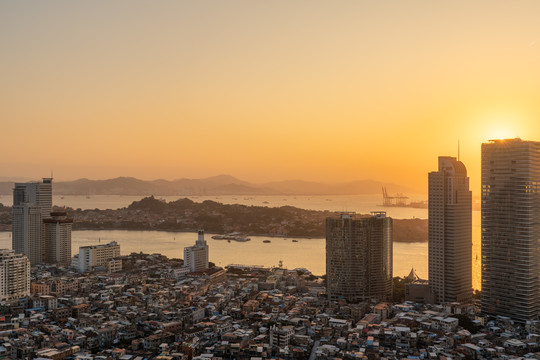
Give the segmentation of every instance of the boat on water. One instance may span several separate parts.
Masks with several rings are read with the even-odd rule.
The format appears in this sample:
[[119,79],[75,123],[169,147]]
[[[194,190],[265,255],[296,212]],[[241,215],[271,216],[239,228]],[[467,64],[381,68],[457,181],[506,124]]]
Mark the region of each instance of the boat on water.
[[265,204],[269,204],[269,202],[268,201],[264,201],[261,203]]
[[220,235],[216,235],[212,236],[212,239],[219,240],[228,240],[229,243],[232,240],[240,242],[246,242],[252,240],[248,237],[237,233],[230,233],[232,234]]
[[298,242],[298,240],[294,239],[293,238],[292,242]]
[[270,240],[263,240],[263,243],[269,243],[272,241]]

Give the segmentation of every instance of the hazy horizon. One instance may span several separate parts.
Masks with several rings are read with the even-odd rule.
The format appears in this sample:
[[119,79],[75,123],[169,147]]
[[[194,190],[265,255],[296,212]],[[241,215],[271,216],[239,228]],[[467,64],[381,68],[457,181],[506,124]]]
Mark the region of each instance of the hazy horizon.
[[427,174],[437,169],[437,156],[457,156],[457,143],[461,142],[461,159],[466,165],[474,194],[480,191],[480,144],[492,138],[514,138],[540,141],[540,36],[540,3],[534,1],[498,2],[491,1],[438,3],[427,1],[378,3],[345,1],[338,4],[321,1],[274,2],[229,1],[139,2],[78,2],[54,0],[42,2],[3,1],[0,5],[0,45],[4,51],[0,63],[0,115],[3,127],[0,174],[39,178],[52,172],[57,179],[107,179],[125,175],[142,179],[204,178],[223,173],[257,183],[294,179],[330,183],[375,179],[427,191]]
[[[234,195],[241,195],[246,193],[245,189],[264,190],[266,191],[257,195],[269,195],[282,196],[287,194],[292,195],[355,195],[381,193],[381,186],[386,188],[391,196],[398,193],[409,195],[427,196],[427,192],[422,189],[417,189],[403,186],[397,183],[385,182],[374,179],[360,179],[344,182],[319,182],[297,179],[288,179],[266,182],[253,182],[228,174],[219,174],[214,176],[203,178],[155,179],[143,179],[127,176],[104,179],[98,179],[80,178],[68,180],[54,178],[53,183],[59,184],[72,183],[79,181],[105,182],[112,181],[116,184],[110,184],[111,188],[117,189],[118,194],[133,193],[135,184],[129,181],[124,183],[123,187],[117,180],[135,180],[150,183],[164,181],[171,183],[188,181],[189,186],[205,186],[205,181],[210,180],[209,184],[217,184],[209,186],[226,186],[230,184],[240,184],[247,186],[238,190],[236,194],[234,189],[228,190],[227,194]],[[0,184],[20,182],[39,182],[42,178],[0,176]],[[70,188],[69,192],[82,195],[88,195],[88,188],[80,189]],[[66,190],[61,185],[59,189],[53,185],[53,193],[64,195]],[[93,188],[93,192],[105,195],[114,195],[107,192],[101,193],[100,191],[106,189],[102,183],[99,190]],[[2,186],[0,190],[0,194],[10,194],[12,189]],[[365,188],[349,187],[358,183],[365,183]],[[150,190],[146,189],[140,195],[145,195]],[[161,191],[175,192],[168,188]],[[199,185],[190,184],[197,181]],[[152,193],[156,190],[160,194],[157,187]],[[207,191],[213,192],[208,187]],[[120,190],[117,186],[122,186]]]

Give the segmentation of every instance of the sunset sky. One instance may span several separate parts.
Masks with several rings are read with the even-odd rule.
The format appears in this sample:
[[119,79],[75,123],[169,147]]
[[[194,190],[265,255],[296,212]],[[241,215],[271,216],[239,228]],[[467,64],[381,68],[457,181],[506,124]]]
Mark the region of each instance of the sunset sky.
[[144,179],[198,178],[225,173],[254,182],[292,179],[337,182],[368,178],[396,183],[427,191],[427,173],[436,169],[438,155],[457,155],[457,141],[461,141],[461,158],[469,170],[472,192],[479,194],[480,144],[492,138],[513,137],[540,141],[540,1],[457,1],[447,2],[421,1],[193,1],[1,1],[0,6],[0,102],[1,138],[0,176],[46,177],[52,169],[59,180],[132,176]]

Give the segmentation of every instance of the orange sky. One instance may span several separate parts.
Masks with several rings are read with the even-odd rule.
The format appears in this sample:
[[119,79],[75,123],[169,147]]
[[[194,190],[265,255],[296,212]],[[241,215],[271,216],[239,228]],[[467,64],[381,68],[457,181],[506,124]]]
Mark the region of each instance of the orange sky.
[[438,155],[456,155],[458,138],[461,142],[461,157],[469,170],[473,192],[479,194],[480,144],[490,138],[513,137],[540,141],[540,1],[413,2],[321,1],[190,1],[146,2],[122,1],[58,1],[36,2],[4,1],[0,3],[0,63],[1,175],[41,177],[53,170],[57,179],[133,176],[145,179],[190,177],[195,178],[227,173],[250,181],[296,179],[335,182],[369,178],[426,189],[428,172],[436,169]]

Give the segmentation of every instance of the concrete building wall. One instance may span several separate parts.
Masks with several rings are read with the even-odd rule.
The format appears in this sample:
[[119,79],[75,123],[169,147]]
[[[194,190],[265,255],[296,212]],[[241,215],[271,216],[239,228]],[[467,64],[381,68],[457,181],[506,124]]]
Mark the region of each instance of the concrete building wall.
[[379,301],[389,300],[392,295],[392,219],[387,217],[384,213],[376,213],[368,218],[357,218],[351,213],[343,213],[338,217],[326,218],[326,256],[327,292],[330,300],[336,300],[343,299],[351,303],[374,300]]
[[51,218],[43,220],[43,239],[45,262],[58,265],[67,266],[71,264],[71,237],[73,220],[67,218],[67,213],[52,213]]
[[0,301],[12,301],[30,295],[30,262],[27,256],[22,254],[18,254],[13,250],[2,249],[0,252]]

